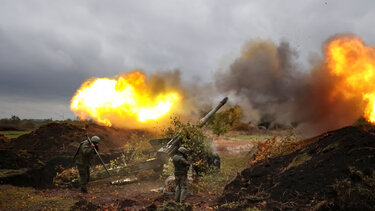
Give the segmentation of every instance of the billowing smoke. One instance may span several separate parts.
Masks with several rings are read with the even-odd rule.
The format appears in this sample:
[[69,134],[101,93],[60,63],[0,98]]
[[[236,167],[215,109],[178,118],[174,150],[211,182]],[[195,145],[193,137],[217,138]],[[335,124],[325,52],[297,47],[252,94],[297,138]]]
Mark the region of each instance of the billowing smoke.
[[292,50],[287,42],[281,42],[278,46],[270,40],[262,40],[258,39],[246,43],[243,47],[241,57],[235,60],[228,72],[221,72],[216,74],[216,87],[221,92],[228,93],[235,96],[234,100],[243,107],[245,108],[245,114],[250,113],[249,120],[257,122],[262,118],[266,118],[270,120],[277,119],[285,119],[285,115],[290,115],[291,109],[291,101],[294,97],[296,91],[302,86],[301,82],[302,74],[296,70],[296,66],[293,61],[298,56],[296,52]]
[[253,110],[244,111],[251,114],[258,113],[259,115],[253,115],[249,120],[258,122],[265,119],[276,122],[283,123],[299,122],[298,129],[306,135],[311,135],[328,130],[334,129],[351,124],[362,115],[364,110],[362,93],[354,92],[349,88],[341,87],[346,78],[332,73],[332,56],[327,55],[328,44],[335,40],[341,39],[344,37],[352,37],[352,35],[338,35],[327,40],[323,47],[323,59],[315,59],[312,70],[305,72],[301,71],[295,60],[298,55],[290,46],[287,42],[283,41],[278,45],[269,40],[256,40],[246,43],[243,48],[241,56],[237,58],[226,72],[220,72],[216,74],[215,85],[219,91],[233,95],[238,101],[241,106],[245,106]]

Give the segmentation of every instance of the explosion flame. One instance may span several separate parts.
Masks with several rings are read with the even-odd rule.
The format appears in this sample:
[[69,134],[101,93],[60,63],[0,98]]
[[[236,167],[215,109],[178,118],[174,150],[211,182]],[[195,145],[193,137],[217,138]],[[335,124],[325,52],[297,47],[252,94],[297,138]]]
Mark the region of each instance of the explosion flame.
[[366,120],[372,123],[375,123],[375,54],[375,48],[370,46],[366,46],[360,38],[352,36],[343,36],[345,37],[340,37],[329,42],[326,48],[326,53],[327,57],[326,62],[331,75],[339,79],[335,82],[335,87],[331,95],[331,99],[340,94],[344,96],[347,100],[361,95],[364,106],[364,116]]
[[156,120],[167,114],[180,98],[180,95],[175,91],[165,92],[167,91],[155,93],[146,82],[146,76],[138,71],[126,74],[117,76],[113,79],[107,78],[95,78],[84,82],[71,100],[71,109],[76,115],[82,119],[86,119],[90,117],[100,123],[110,126],[113,124],[112,119],[119,119],[126,121],[133,119],[140,123]]

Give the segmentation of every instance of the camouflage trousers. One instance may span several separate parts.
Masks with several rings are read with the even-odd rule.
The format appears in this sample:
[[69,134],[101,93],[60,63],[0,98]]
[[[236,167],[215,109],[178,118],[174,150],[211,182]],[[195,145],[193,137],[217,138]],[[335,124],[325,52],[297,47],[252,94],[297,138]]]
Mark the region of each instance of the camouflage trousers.
[[175,194],[175,201],[177,202],[181,202],[181,203],[185,201],[187,194],[187,174],[182,174],[184,175],[175,175],[175,181],[176,185]]
[[77,165],[77,170],[78,168],[80,178],[80,182],[81,190],[87,191],[87,183],[89,182],[90,176],[89,165]]

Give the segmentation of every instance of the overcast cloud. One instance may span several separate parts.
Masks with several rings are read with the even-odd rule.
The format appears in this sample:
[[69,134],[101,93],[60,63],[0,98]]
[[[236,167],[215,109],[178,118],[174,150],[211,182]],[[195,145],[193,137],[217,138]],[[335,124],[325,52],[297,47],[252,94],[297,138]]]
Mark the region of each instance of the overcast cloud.
[[337,33],[353,33],[363,38],[368,45],[375,45],[375,1],[328,0],[288,1],[283,0],[273,1],[223,1],[219,0],[159,1],[119,1],[84,1],[0,0],[0,118],[9,117],[14,114],[24,118],[50,118],[57,119],[75,117],[69,108],[70,99],[83,81],[90,77],[112,77],[121,72],[127,72],[137,68],[144,69],[146,73],[162,70],[180,69],[183,80],[187,81],[197,77],[206,82],[210,81],[217,70],[226,71],[228,67],[240,53],[241,47],[246,41],[258,37],[272,40],[278,43],[285,39],[299,53],[298,61],[303,69],[308,69],[308,58],[311,53],[320,53],[321,44],[330,36]]

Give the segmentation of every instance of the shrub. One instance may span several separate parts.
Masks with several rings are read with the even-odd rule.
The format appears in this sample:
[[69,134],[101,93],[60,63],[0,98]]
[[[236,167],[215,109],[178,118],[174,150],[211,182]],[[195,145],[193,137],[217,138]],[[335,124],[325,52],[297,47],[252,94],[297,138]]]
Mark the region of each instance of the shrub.
[[281,139],[282,140],[277,140],[276,136],[265,141],[259,141],[258,144],[258,152],[257,152],[255,161],[261,160],[267,158],[285,155],[289,154],[297,150],[302,148],[306,143],[298,141],[296,137],[291,135],[292,136],[287,136]]
[[375,188],[375,184],[374,171],[370,175],[366,175],[362,172],[358,170],[353,167],[349,167],[350,178],[345,178],[341,180],[336,180],[335,184],[332,185],[333,189],[337,195],[335,203],[338,209],[343,210],[372,210],[375,206],[375,194],[374,190]]
[[164,137],[173,137],[179,135],[182,137],[181,146],[184,146],[188,151],[188,159],[193,162],[193,167],[195,170],[199,169],[199,171],[203,172],[207,171],[208,167],[208,161],[209,157],[213,154],[210,141],[209,141],[202,128],[195,124],[186,123],[186,124],[182,123],[178,117],[171,117],[171,126],[163,131]]
[[219,136],[224,134],[228,131],[229,127],[228,119],[226,115],[222,113],[217,113],[219,114],[215,114],[212,118],[212,122],[210,125],[210,129],[211,127],[212,131],[214,134]]

